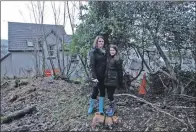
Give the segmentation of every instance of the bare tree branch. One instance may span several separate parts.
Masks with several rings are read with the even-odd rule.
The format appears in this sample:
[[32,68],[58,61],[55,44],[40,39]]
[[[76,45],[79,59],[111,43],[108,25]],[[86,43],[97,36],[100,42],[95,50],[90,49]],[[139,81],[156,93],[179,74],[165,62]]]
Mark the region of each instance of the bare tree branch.
[[70,22],[70,23],[72,30],[73,35],[74,33],[74,29],[73,24],[71,18],[70,9],[69,8],[69,4],[67,0],[67,6],[68,14]]
[[[64,59],[66,58],[64,57],[65,55],[64,51],[65,53],[64,48],[64,43],[65,45],[64,38],[64,33],[63,36],[63,41],[61,45],[62,49],[62,53],[63,63],[63,68],[61,74],[64,75],[65,67],[65,60]],[[63,21],[63,26],[65,30],[65,21],[66,7],[66,3],[64,0],[64,8]]]
[[187,123],[186,124],[183,120],[176,117],[167,112],[166,112],[161,109],[157,107],[151,103],[143,99],[131,94],[116,94],[113,96],[127,96],[132,97],[136,99],[149,105],[158,111],[167,115],[175,119],[176,120],[177,120],[182,123],[186,126],[188,126]]
[[35,23],[37,23],[37,19],[35,9],[33,2],[32,0],[31,3],[31,4],[33,12]]

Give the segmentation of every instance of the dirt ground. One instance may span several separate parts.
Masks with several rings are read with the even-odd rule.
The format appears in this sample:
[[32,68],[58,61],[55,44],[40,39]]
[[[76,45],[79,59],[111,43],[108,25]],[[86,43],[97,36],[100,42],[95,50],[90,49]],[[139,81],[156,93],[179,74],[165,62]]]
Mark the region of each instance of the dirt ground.
[[[153,104],[155,108],[145,103],[141,102],[136,99],[132,97],[124,96],[119,96],[114,98],[117,100],[117,112],[116,114],[119,118],[121,122],[112,126],[112,128],[110,128],[101,124],[94,129],[91,128],[92,119],[94,115],[87,115],[88,103],[90,93],[91,89],[88,85],[82,84],[76,84],[68,83],[62,80],[55,80],[52,82],[46,78],[39,78],[30,80],[28,85],[18,87],[14,87],[14,81],[10,81],[8,86],[1,88],[1,117],[5,116],[15,111],[20,110],[28,106],[36,105],[36,110],[31,114],[26,114],[24,117],[14,120],[9,123],[5,123],[1,124],[1,131],[44,131],[48,130],[55,131],[107,131],[116,131],[114,130],[122,131],[190,131],[196,131],[196,114],[195,116],[196,105],[195,107],[196,98],[185,96],[176,96],[175,99],[172,95],[164,100],[163,96],[157,96],[147,95],[142,98]],[[116,91],[117,94],[124,93],[124,91]],[[14,101],[12,100],[14,96],[16,97]],[[168,112],[171,116],[165,113],[163,112]],[[106,105],[108,103],[106,100]]]

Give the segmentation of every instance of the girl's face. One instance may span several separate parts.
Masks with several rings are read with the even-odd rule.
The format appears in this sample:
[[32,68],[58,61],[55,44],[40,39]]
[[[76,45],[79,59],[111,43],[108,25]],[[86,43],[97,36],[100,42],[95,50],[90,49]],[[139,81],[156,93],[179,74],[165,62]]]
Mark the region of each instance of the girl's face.
[[104,44],[104,40],[101,38],[100,37],[97,41],[97,48],[103,48]]
[[114,48],[110,48],[110,55],[113,56],[116,54],[116,50]]

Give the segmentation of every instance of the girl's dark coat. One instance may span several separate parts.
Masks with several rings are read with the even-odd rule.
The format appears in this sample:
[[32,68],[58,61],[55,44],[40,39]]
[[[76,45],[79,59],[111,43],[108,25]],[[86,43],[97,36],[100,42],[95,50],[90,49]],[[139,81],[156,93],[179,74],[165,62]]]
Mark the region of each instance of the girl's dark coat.
[[123,62],[120,58],[119,60],[115,60],[114,57],[108,56],[106,70],[105,74],[105,78],[104,82],[106,86],[113,86],[117,87],[122,86],[123,80],[123,75],[122,62]]

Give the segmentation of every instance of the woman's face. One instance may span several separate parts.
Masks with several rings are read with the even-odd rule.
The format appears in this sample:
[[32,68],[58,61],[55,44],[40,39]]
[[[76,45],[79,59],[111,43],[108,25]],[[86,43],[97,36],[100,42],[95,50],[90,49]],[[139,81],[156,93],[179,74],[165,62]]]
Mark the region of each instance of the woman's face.
[[116,50],[114,48],[110,48],[110,55],[113,56],[116,54]]
[[99,48],[103,48],[104,44],[104,40],[101,38],[99,38],[97,42],[97,47]]

